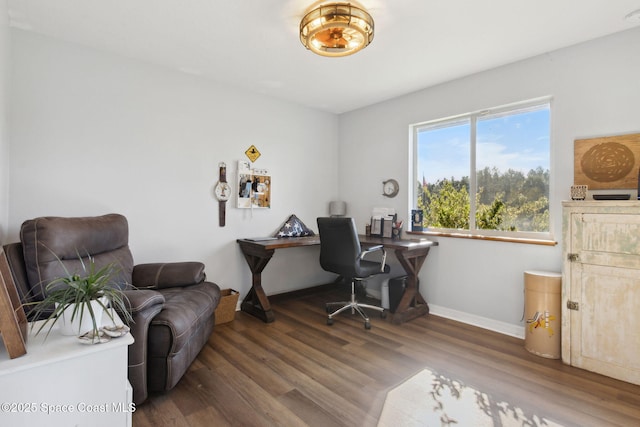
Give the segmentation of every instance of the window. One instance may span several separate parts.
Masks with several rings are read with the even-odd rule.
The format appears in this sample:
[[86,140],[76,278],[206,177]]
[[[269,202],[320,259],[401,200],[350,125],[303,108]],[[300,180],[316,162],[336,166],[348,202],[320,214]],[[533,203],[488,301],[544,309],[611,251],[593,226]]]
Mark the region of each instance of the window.
[[423,210],[423,226],[438,231],[482,235],[547,239],[551,237],[549,211],[550,156],[550,99],[546,98],[414,125],[411,126],[413,147],[414,207]]

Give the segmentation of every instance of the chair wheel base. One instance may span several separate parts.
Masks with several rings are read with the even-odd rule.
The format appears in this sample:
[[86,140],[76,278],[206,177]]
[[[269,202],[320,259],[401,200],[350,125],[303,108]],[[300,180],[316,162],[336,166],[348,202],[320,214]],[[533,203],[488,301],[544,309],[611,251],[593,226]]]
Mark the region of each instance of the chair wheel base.
[[330,326],[333,325],[334,321],[332,318],[328,318],[326,323]]
[[371,323],[369,321],[365,321],[364,326],[366,330],[370,330],[371,328]]

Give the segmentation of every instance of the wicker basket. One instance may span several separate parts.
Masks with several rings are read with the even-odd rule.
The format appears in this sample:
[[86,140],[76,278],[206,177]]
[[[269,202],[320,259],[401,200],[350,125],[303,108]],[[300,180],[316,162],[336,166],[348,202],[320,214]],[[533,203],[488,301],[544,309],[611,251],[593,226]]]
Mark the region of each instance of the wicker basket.
[[215,311],[215,325],[226,323],[230,322],[234,320],[237,304],[239,297],[239,292],[232,289],[222,289],[220,293],[221,295],[220,301]]

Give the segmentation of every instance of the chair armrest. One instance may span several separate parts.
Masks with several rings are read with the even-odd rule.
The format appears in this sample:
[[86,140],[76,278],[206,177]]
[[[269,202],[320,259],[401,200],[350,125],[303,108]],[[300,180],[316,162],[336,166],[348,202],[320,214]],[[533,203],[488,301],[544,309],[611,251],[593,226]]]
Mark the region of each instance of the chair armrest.
[[376,252],[382,250],[383,253],[386,253],[383,245],[376,245],[374,246],[369,247],[366,249],[361,251],[359,258],[362,259],[367,255],[370,253]]
[[157,263],[141,264],[134,266],[132,276],[132,283],[136,288],[141,289],[147,288],[152,289],[161,289],[173,287],[183,287],[193,285],[201,282],[205,280],[206,276],[204,272],[204,264],[199,262],[177,262],[173,263]]
[[376,245],[368,248],[360,252],[359,260],[363,260],[366,255],[376,252],[381,251],[382,253],[381,267],[381,271],[384,272],[385,267],[386,263],[386,250],[385,250],[383,245]]
[[135,342],[128,347],[128,375],[129,381],[133,389],[133,400],[137,406],[146,399],[148,394],[147,387],[147,341],[149,325],[154,317],[162,310],[165,300],[164,296],[160,292],[153,290],[127,290],[123,291],[127,298],[125,302],[129,311],[134,321],[129,325]]

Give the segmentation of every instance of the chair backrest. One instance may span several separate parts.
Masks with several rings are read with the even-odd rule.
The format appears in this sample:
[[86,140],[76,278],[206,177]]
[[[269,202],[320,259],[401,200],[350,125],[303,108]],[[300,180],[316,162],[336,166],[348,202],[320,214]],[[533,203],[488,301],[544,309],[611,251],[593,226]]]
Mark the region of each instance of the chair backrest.
[[124,216],[117,214],[108,214],[103,216],[70,218],[60,217],[41,217],[25,221],[22,225],[20,233],[25,268],[31,292],[37,301],[43,298],[45,286],[54,279],[65,276],[69,273],[81,273],[80,255],[86,263],[87,256],[93,257],[97,269],[113,262],[118,268],[117,284],[131,283],[133,264],[133,258],[128,245],[128,222]]
[[317,221],[321,244],[320,253],[320,264],[323,269],[343,276],[348,278],[359,277],[359,270],[361,248],[354,219],[349,217],[329,217],[331,218],[319,217]]

